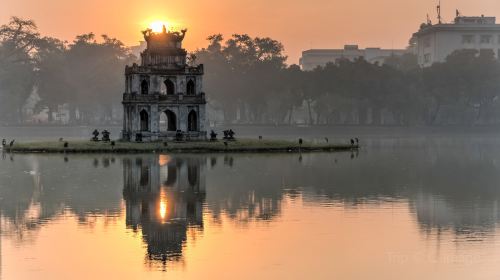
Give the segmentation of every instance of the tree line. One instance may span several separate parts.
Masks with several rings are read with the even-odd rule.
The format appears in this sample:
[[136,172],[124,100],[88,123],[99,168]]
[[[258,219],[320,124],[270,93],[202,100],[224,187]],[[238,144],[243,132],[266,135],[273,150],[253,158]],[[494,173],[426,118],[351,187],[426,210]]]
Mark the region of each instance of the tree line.
[[302,71],[298,65],[287,66],[282,43],[268,38],[252,38],[247,35],[234,35],[226,41],[219,34],[208,37],[208,47],[197,51],[197,59],[206,64],[207,73],[205,79],[206,89],[213,101],[213,105],[223,112],[225,120],[260,124],[293,124],[299,122],[311,125],[352,124],[371,125],[463,125],[494,124],[500,122],[500,64],[492,50],[462,50],[452,53],[445,61],[423,69],[418,66],[417,57],[410,53],[400,56],[389,56],[382,65],[370,63],[362,58],[351,60],[341,59],[310,71]]
[[71,42],[65,42],[56,38],[41,36],[34,21],[13,17],[9,23],[0,27],[0,123],[7,123],[14,124],[26,121],[25,107],[28,103],[32,103],[32,113],[36,114],[43,110],[48,111],[48,121],[52,123],[52,112],[57,111],[60,106],[66,105],[71,123],[78,124],[101,123],[107,121],[111,121],[113,112],[120,108],[121,94],[124,84],[123,76],[125,65],[133,63],[137,60],[124,45],[121,41],[103,34],[99,41],[93,33],[79,35]]
[[[227,39],[219,34],[209,36],[206,48],[194,50],[192,57],[196,62],[205,64],[204,86],[213,116],[222,122],[235,123],[290,125],[300,123],[312,125],[356,124],[365,125],[470,125],[495,124],[500,122],[500,109],[498,97],[500,89],[500,64],[492,50],[465,50],[454,52],[445,61],[423,69],[418,66],[416,57],[412,54],[388,57],[382,65],[369,63],[362,58],[353,61],[341,59],[310,71],[302,71],[298,65],[287,65],[283,44],[271,38],[252,37],[245,34],[236,34]],[[27,121],[26,106],[31,103],[32,115],[46,110],[52,123],[51,116],[63,105],[69,113],[69,119],[71,124],[97,124],[121,121],[121,95],[124,89],[124,68],[138,60],[120,40],[104,35],[98,38],[92,33],[79,35],[71,42],[65,42],[58,39],[40,35],[34,21],[13,17],[10,22],[0,27],[0,123],[21,123]]]

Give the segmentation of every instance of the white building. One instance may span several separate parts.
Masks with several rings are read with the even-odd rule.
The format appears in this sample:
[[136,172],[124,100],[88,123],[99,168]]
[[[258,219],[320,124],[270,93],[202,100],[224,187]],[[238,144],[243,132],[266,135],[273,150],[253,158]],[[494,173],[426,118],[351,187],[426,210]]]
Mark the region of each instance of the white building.
[[371,63],[376,63],[383,64],[385,59],[393,55],[401,55],[407,52],[406,50],[398,49],[389,49],[373,48],[359,49],[358,45],[345,45],[343,49],[314,49],[303,51],[299,62],[303,71],[310,71],[319,66],[324,66],[329,62],[333,63],[340,59],[347,59],[353,61],[358,58],[362,58]]
[[453,23],[447,23],[431,24],[433,23],[422,24],[419,31],[414,34],[412,40],[416,45],[414,50],[418,58],[418,62],[421,67],[427,67],[437,62],[444,62],[447,56],[457,50],[465,49],[488,50],[492,50],[498,58],[500,46],[500,24],[496,24],[496,17],[473,17],[457,16]]

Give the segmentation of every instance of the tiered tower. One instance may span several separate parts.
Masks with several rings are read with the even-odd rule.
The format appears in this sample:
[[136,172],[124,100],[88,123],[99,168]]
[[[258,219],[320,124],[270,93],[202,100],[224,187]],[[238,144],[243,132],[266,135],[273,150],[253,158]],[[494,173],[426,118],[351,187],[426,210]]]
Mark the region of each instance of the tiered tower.
[[202,90],[203,64],[195,65],[194,61],[187,62],[187,51],[181,47],[187,30],[179,32],[169,32],[163,26],[163,31],[158,33],[148,29],[143,32],[147,47],[141,54],[141,65],[126,66],[125,73],[126,78],[125,91],[123,95],[124,117],[122,138],[127,141],[152,141],[173,139],[182,133],[185,140],[206,140],[205,121],[205,110],[206,102],[205,95]]

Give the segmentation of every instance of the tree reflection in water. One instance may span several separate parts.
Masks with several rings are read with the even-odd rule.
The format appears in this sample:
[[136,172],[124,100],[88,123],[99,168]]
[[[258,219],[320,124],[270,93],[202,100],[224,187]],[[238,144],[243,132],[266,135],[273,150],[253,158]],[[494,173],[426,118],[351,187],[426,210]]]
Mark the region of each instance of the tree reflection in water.
[[[89,156],[73,156],[47,155],[43,156],[27,155],[11,155],[12,159],[6,165],[8,158],[3,158],[2,165],[0,169],[0,194],[1,200],[0,207],[2,223],[1,234],[12,236],[16,242],[24,243],[34,240],[39,229],[50,221],[67,214],[75,215],[79,223],[91,225],[91,219],[101,216],[111,222],[119,216],[121,205],[120,189],[116,188],[116,179],[122,176],[118,166],[114,166],[115,161],[114,157],[102,156],[96,158]],[[104,162],[103,167],[100,166],[100,162]]]

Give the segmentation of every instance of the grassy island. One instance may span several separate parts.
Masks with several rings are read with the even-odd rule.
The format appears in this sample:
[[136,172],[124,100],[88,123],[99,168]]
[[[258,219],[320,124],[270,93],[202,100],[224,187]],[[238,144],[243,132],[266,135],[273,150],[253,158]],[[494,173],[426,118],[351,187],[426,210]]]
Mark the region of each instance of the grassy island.
[[347,151],[359,148],[348,144],[317,144],[304,141],[301,146],[298,142],[282,140],[265,140],[237,139],[239,140],[225,142],[221,140],[213,142],[204,141],[188,142],[162,142],[136,143],[115,141],[114,145],[108,142],[78,141],[27,142],[22,142],[16,143],[11,147],[7,146],[4,148],[7,152],[18,153],[144,153],[159,152],[182,153],[204,153],[227,152],[304,152],[325,151],[329,152],[336,151]]

